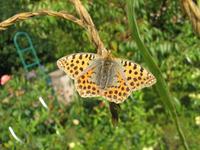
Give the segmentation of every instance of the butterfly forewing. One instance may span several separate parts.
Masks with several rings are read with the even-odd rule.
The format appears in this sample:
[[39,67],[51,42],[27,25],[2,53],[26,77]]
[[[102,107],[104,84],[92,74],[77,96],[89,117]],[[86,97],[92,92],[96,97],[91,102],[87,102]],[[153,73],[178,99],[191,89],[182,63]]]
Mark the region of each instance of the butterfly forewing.
[[133,91],[138,90],[144,88],[144,87],[148,87],[152,85],[156,82],[156,78],[148,71],[139,65],[133,62],[125,60],[119,59],[118,58],[118,62],[122,65],[126,79],[127,82],[132,92]]
[[73,79],[74,79],[80,75],[91,63],[91,61],[97,57],[97,55],[92,53],[75,53],[77,54],[73,54],[60,58],[57,62],[58,67],[62,70],[69,76]]

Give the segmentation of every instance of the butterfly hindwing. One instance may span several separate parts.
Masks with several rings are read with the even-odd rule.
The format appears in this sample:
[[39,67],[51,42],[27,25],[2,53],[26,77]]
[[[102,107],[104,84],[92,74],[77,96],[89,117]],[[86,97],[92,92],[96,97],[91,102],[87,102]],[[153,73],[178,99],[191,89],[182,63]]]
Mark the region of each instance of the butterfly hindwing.
[[144,87],[148,87],[152,85],[156,82],[156,78],[148,71],[141,66],[133,62],[127,60],[119,59],[118,60],[122,66],[124,71],[124,74],[126,78],[128,84],[132,92],[133,91],[138,90],[144,88]]
[[85,72],[83,73],[85,74],[81,74],[75,81],[75,86],[78,92],[81,97],[95,97],[100,95],[100,90],[97,85],[92,79],[92,77],[94,74],[94,68],[90,68]]
[[117,103],[121,103],[130,95],[131,91],[131,90],[124,79],[122,74],[119,71],[117,74],[117,82],[116,80],[117,85],[115,85],[108,87],[103,91],[101,92],[101,96],[102,96],[107,99],[108,99],[108,101]]
[[62,70],[69,76],[73,79],[77,77],[78,77],[78,75],[90,65],[91,61],[92,60],[96,58],[97,56],[96,54],[90,53],[77,53],[73,54],[70,55],[66,56],[65,56],[59,59],[57,62],[58,67]]

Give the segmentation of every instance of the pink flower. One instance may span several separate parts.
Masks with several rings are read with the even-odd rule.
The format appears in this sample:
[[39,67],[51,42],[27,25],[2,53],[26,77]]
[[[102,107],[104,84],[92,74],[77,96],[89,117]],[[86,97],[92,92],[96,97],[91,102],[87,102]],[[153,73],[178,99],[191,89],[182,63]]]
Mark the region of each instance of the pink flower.
[[2,77],[1,75],[0,81],[0,85],[3,85],[11,79],[11,76],[7,75],[3,75]]

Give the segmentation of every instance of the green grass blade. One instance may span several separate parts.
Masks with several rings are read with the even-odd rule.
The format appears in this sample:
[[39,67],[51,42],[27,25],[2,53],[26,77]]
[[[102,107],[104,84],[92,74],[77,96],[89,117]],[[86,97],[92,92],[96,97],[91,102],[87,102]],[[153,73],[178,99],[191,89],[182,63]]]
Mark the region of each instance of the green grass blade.
[[132,33],[132,35],[135,41],[143,56],[144,60],[148,66],[150,70],[155,76],[157,80],[157,81],[156,85],[155,85],[160,96],[162,101],[167,108],[176,125],[176,127],[178,131],[179,136],[182,142],[185,149],[188,150],[189,150],[188,144],[187,143],[183,132],[180,126],[179,120],[177,114],[176,109],[173,102],[172,96],[171,96],[165,81],[160,70],[153,59],[148,51],[145,46],[141,39],[136,21],[135,17],[134,8],[134,0],[127,0],[127,4],[128,10],[127,9],[129,23]]

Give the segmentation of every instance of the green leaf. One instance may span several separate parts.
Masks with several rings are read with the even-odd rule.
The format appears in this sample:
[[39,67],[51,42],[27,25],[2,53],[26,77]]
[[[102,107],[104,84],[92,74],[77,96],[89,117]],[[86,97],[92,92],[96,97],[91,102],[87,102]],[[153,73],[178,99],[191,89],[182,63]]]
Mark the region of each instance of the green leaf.
[[145,46],[141,39],[136,21],[134,8],[135,6],[134,0],[127,0],[127,5],[128,9],[127,11],[128,15],[128,19],[129,23],[132,33],[132,35],[140,50],[143,56],[144,60],[148,66],[150,70],[155,76],[157,80],[156,86],[158,93],[160,96],[162,101],[166,107],[173,119],[175,123],[181,140],[185,149],[188,150],[189,150],[188,144],[187,143],[183,132],[180,126],[179,120],[177,114],[176,109],[174,105],[173,99],[169,92],[168,88],[160,70],[153,59],[148,51]]

